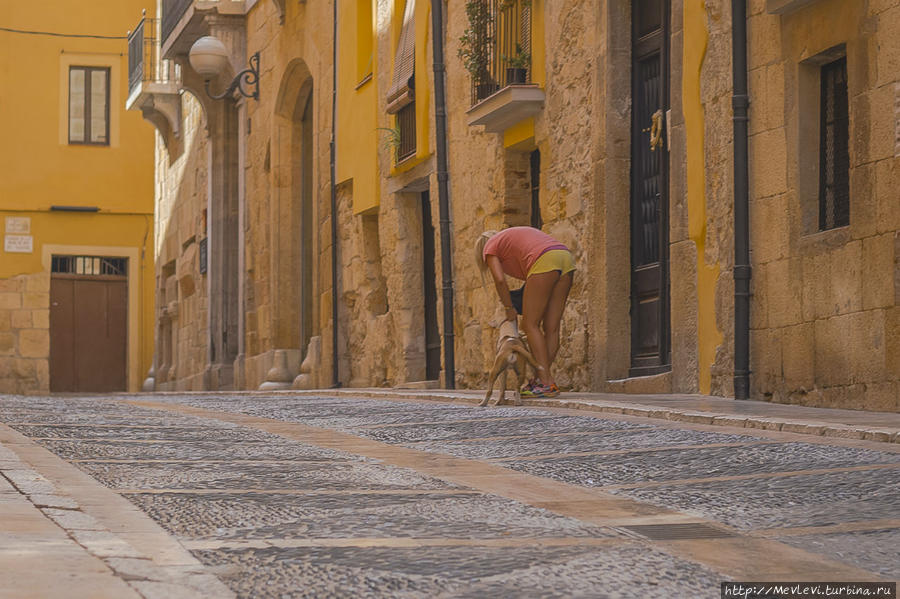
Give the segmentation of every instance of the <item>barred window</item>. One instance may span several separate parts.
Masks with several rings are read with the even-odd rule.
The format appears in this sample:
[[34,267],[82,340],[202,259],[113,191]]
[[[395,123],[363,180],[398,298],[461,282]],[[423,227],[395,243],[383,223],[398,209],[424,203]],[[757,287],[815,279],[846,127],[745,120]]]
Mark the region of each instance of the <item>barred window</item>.
[[403,107],[397,114],[397,123],[399,131],[399,146],[397,150],[397,160],[398,162],[416,154],[416,117],[415,110],[416,104],[413,102]]
[[127,258],[100,257],[94,256],[52,256],[51,267],[51,272],[61,274],[94,275],[106,275],[123,276],[127,275]]
[[820,144],[819,229],[823,231],[849,225],[849,110],[846,56],[821,66]]

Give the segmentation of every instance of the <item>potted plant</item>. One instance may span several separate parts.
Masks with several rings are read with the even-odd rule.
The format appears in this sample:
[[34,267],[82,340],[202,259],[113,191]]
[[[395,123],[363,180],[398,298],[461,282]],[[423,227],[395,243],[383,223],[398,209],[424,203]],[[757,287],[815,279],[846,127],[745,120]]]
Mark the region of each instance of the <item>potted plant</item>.
[[523,84],[527,83],[527,75],[531,60],[531,55],[522,48],[520,44],[516,43],[516,53],[511,57],[503,55],[503,57],[507,64],[506,72],[507,82],[508,85],[517,84]]
[[468,26],[459,40],[461,44],[457,54],[462,60],[465,68],[470,74],[476,90],[476,97],[480,99],[488,96],[495,90],[496,86],[489,69],[492,38],[490,34],[490,25],[493,20],[488,0],[467,0],[465,8],[468,19]]
[[401,133],[399,124],[395,124],[395,127],[377,127],[376,130],[382,131],[386,132],[382,140],[382,148],[390,152],[395,164],[399,161],[399,153],[401,142]]

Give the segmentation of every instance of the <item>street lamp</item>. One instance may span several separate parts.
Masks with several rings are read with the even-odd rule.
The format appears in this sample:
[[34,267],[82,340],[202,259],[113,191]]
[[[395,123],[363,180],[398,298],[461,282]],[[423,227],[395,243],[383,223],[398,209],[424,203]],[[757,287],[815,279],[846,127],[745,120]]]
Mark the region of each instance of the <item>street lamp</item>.
[[[218,95],[213,95],[210,90],[210,81],[227,72],[230,64],[227,50],[222,42],[213,36],[205,36],[198,39],[191,48],[189,54],[189,60],[193,69],[204,78],[206,92],[209,97],[216,100],[222,99],[233,94],[236,89],[245,97],[251,97],[259,101],[259,52],[254,53],[249,60],[249,67],[238,73],[223,93]],[[244,90],[245,84],[252,93]]]

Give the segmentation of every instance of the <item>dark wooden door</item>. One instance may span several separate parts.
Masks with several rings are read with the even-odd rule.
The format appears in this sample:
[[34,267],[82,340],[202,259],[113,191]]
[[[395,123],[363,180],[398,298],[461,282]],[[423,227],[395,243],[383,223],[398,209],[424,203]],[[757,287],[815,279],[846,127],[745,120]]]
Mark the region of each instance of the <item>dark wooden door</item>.
[[426,380],[438,380],[440,376],[441,364],[441,342],[438,328],[435,257],[435,230],[432,224],[432,218],[429,191],[421,193],[422,210],[424,304],[425,326],[425,348]]
[[631,265],[632,376],[655,374],[669,369],[670,362],[668,242],[668,157],[665,120],[669,99],[668,54],[668,38],[669,0],[633,0],[632,95]]
[[54,274],[51,280],[50,334],[50,389],[54,392],[101,392],[126,390],[127,320],[127,283],[125,277],[107,276],[85,276]]

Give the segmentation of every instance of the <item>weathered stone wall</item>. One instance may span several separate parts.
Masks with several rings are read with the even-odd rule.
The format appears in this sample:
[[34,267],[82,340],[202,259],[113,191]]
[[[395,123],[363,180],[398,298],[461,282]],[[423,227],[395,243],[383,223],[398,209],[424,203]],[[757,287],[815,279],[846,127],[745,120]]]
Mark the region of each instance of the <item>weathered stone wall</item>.
[[[762,0],[751,3],[750,91],[751,95],[751,244],[753,255],[753,293],[751,323],[752,392],[755,398],[808,405],[900,411],[900,244],[900,163],[895,150],[895,88],[900,80],[900,1],[848,2],[821,0],[785,17],[767,14]],[[818,232],[818,180],[805,174],[819,153],[816,121],[819,88],[808,82],[817,55],[840,44],[846,44],[850,123],[850,226]]]
[[49,392],[49,358],[50,354],[49,309],[50,273],[27,274],[0,280],[0,393],[40,394]]
[[[244,388],[255,389],[265,381],[274,364],[276,350],[284,350],[287,357],[287,378],[298,375],[300,363],[308,348],[300,341],[302,252],[310,252],[312,288],[308,308],[313,313],[311,335],[323,338],[322,356],[330,358],[327,364],[317,364],[317,372],[330,374],[331,336],[329,325],[331,318],[331,277],[329,141],[331,132],[331,5],[326,3],[302,3],[288,6],[283,22],[275,3],[257,3],[246,17],[247,53],[261,52],[260,101],[246,100],[246,116],[250,124],[245,143],[246,166],[243,174],[245,189],[243,216],[244,267],[241,275],[244,297]],[[301,230],[304,218],[311,218],[311,237],[302,248]],[[302,214],[303,193],[311,195],[308,217]],[[302,169],[303,156],[309,152],[308,173]],[[309,114],[303,111],[309,97]],[[304,127],[311,129],[305,138]]]
[[182,138],[167,140],[171,147],[157,133],[156,152],[156,210],[157,292],[157,362],[155,366],[156,385],[158,390],[204,389],[203,373],[207,363],[208,325],[208,290],[206,276],[200,273],[199,242],[206,237],[206,223],[208,176],[208,143],[205,121],[201,105],[192,94],[186,92],[182,97]]
[[[597,11],[585,10],[579,0],[568,0],[545,7],[543,44],[547,49],[544,109],[535,117],[535,138],[520,150],[505,149],[503,134],[484,132],[482,127],[467,125],[470,100],[470,79],[457,55],[460,39],[468,23],[462,6],[449,6],[446,41],[452,203],[454,232],[454,282],[456,293],[457,384],[462,387],[485,387],[488,370],[495,354],[496,328],[504,318],[489,276],[483,285],[471,248],[481,231],[529,223],[530,198],[516,208],[515,198],[528,175],[527,150],[541,150],[541,180],[540,199],[543,230],[571,248],[578,267],[561,327],[562,342],[555,366],[556,379],[564,387],[584,389],[591,387],[589,342],[595,323],[588,320],[588,285],[594,265],[587,249],[596,244],[595,233],[584,226],[592,209],[595,186],[593,175],[593,137],[590,133],[595,116],[593,99],[598,82],[597,50],[599,27]],[[511,288],[520,286],[522,282],[510,281]]]

